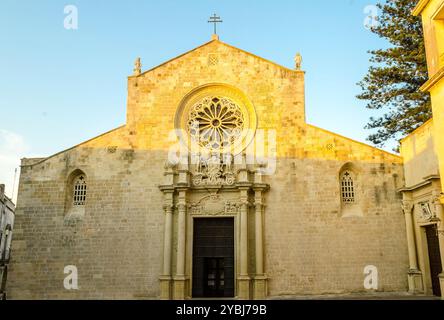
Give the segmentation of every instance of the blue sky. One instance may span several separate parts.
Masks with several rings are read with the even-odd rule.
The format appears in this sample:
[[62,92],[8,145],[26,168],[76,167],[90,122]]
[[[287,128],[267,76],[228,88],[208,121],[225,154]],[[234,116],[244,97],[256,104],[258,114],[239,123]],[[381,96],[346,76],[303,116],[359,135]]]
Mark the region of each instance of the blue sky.
[[[135,58],[140,55],[144,69],[148,69],[208,41],[212,33],[212,26],[207,23],[208,17],[216,11],[225,22],[219,27],[220,40],[288,67],[292,68],[294,55],[299,51],[304,56],[303,68],[306,72],[306,102],[307,122],[363,142],[370,133],[362,128],[373,113],[365,108],[364,103],[354,98],[361,90],[356,84],[366,73],[369,66],[367,50],[385,47],[387,43],[364,28],[364,8],[377,2],[366,0],[316,0],[306,1],[284,0],[265,1],[205,0],[166,0],[162,1],[140,0],[122,1],[88,0],[71,1],[47,0],[1,0],[0,6],[0,109],[2,116],[0,127],[0,183],[7,183],[7,192],[11,194],[15,167],[19,166],[19,158],[47,156],[114,128],[125,123],[126,105],[126,77],[131,74]],[[79,9],[79,30],[65,30],[63,23],[65,18],[64,7],[71,4]],[[391,150],[392,144],[386,147]]]

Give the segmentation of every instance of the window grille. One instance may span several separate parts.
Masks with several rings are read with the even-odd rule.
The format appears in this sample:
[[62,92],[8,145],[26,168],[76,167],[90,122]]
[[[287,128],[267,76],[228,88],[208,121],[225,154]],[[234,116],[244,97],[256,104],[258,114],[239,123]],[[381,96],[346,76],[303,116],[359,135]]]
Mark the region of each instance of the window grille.
[[80,175],[80,176],[76,178],[74,183],[73,202],[74,206],[83,206],[85,205],[87,189],[86,180],[84,176],[85,175]]
[[350,204],[355,203],[356,199],[355,198],[355,189],[354,182],[352,174],[348,171],[344,172],[341,178],[341,186],[342,202],[346,204]]

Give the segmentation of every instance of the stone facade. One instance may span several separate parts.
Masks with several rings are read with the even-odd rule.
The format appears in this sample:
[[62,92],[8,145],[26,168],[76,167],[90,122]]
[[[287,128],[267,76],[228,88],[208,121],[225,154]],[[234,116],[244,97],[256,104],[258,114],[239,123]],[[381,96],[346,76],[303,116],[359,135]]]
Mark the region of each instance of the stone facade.
[[[402,189],[406,216],[407,233],[410,261],[409,283],[410,291],[414,292],[418,291],[428,293],[441,291],[441,296],[444,291],[444,274],[442,268],[444,261],[444,217],[443,213],[444,197],[442,192],[444,188],[444,93],[444,0],[420,0],[412,13],[417,16],[421,15],[423,24],[429,79],[422,87],[422,91],[430,93],[434,118],[403,140],[402,145],[405,164],[406,186]],[[427,239],[426,230],[431,227],[436,228],[439,249],[435,250],[430,248],[430,235]],[[430,264],[432,260],[441,260],[440,263],[435,263],[435,272]],[[440,252],[440,259],[432,258]],[[439,268],[441,270],[439,275],[434,274]],[[438,278],[440,283],[432,283]],[[433,251],[437,251],[434,256]]]
[[[134,75],[128,78],[127,124],[91,140],[47,158],[23,159],[20,179],[13,258],[8,286],[11,298],[50,299],[114,299],[186,299],[192,296],[192,263],[193,219],[197,217],[232,217],[235,222],[235,296],[241,299],[257,299],[289,295],[363,292],[364,267],[372,264],[378,268],[380,291],[407,291],[408,256],[403,215],[397,190],[404,185],[402,158],[305,123],[304,71],[288,69],[214,39],[183,55],[145,72],[140,71],[140,60]],[[203,168],[181,158],[171,161],[172,146],[177,145],[177,130],[187,131],[187,117],[195,102],[209,94],[239,105],[237,122],[247,132],[238,139],[248,145],[258,144],[260,132],[266,132],[265,151],[237,146],[233,156],[240,160],[227,163],[207,162]],[[354,177],[354,203],[344,204],[341,195],[341,177],[345,171]],[[79,290],[65,290],[63,283],[67,264],[78,267]],[[73,206],[72,194],[80,176],[87,183],[86,201],[83,206]],[[219,122],[213,119],[212,126],[219,126]],[[272,174],[263,174],[269,168]]]
[[[441,175],[444,171],[444,80],[444,0],[420,0],[414,10],[413,14],[422,17],[423,26],[429,77],[429,80],[422,86],[421,90],[425,92],[429,92],[431,96],[434,122],[435,137],[436,143],[435,147],[437,152]],[[442,189],[444,189],[444,179],[441,179]],[[444,204],[444,197],[441,202]]]
[[11,199],[8,198],[5,194],[5,185],[0,184],[0,300],[6,299],[6,285],[9,265],[11,253],[11,247],[12,235],[14,224],[14,218],[15,206]]
[[[442,206],[439,202],[439,197],[442,191],[440,181],[438,160],[436,152],[436,142],[434,134],[434,120],[430,120],[401,141],[401,153],[404,159],[405,181],[405,186],[400,190],[403,195],[403,207],[405,215],[410,266],[409,271],[409,290],[413,293],[422,293],[433,295],[434,291],[432,284],[432,278],[436,276],[431,274],[430,263],[430,254],[428,248],[429,244],[426,235],[427,228],[437,226],[438,234],[442,234],[444,225],[440,222],[442,218]],[[441,257],[444,258],[443,245],[440,245],[441,253]]]

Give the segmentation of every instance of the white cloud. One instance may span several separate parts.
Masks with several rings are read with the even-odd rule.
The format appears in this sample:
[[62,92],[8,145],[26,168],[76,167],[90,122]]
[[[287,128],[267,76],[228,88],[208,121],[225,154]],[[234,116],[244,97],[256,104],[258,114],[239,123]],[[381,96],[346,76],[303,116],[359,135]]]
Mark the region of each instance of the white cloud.
[[16,133],[1,129],[0,130],[0,184],[6,184],[6,194],[10,197],[14,197],[14,202],[16,202],[16,197],[18,185],[19,169],[18,169],[16,178],[14,195],[12,194],[13,190],[15,171],[20,165],[20,159],[24,157],[29,151],[29,147],[25,142],[23,137]]

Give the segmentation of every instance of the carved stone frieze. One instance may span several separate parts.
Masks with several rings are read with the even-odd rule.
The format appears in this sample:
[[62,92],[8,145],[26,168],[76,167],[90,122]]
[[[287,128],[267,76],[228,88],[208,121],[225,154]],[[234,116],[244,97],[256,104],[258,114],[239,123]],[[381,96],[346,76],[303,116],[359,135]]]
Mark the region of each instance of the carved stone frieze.
[[220,195],[208,195],[198,201],[198,202],[190,204],[188,208],[191,215],[207,215],[211,216],[222,215],[231,215],[229,216],[235,215],[239,212],[240,204],[234,201],[226,200],[224,202]]

